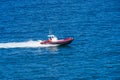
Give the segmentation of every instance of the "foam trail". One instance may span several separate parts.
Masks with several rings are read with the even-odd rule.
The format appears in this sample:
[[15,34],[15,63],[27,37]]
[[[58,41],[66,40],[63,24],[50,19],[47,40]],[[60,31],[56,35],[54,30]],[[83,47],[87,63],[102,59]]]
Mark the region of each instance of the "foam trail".
[[50,45],[52,44],[42,45],[40,44],[41,40],[37,40],[39,41],[34,41],[20,42],[14,42],[4,43],[0,43],[0,48],[30,48],[43,47],[47,47],[56,46],[58,45]]

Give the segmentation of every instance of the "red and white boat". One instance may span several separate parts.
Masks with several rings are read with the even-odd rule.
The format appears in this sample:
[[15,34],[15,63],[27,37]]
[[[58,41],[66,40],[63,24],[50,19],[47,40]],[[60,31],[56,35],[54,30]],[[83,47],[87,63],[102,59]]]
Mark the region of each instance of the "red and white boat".
[[44,41],[40,42],[40,44],[47,44],[58,45],[58,46],[70,44],[73,40],[73,38],[69,38],[61,39],[60,40],[54,35],[48,35],[49,39]]

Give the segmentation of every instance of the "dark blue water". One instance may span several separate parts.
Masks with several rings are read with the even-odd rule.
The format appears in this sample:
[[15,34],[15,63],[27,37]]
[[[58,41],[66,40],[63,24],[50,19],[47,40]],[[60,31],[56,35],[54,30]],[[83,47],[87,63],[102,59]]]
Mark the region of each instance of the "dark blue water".
[[31,40],[35,41],[43,39],[46,39],[47,34],[49,33],[49,29],[51,29],[53,33],[61,38],[66,37],[75,37],[73,43],[68,46],[59,47],[41,48],[40,47],[34,48],[0,48],[0,80],[120,80],[120,0],[0,0],[0,44],[15,42],[15,43],[19,42],[23,42]]

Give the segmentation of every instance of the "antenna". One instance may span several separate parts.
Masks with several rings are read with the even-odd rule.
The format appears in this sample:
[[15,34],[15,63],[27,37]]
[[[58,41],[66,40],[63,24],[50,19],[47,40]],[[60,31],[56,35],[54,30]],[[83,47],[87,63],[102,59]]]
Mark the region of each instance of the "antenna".
[[51,30],[49,28],[49,36],[51,34]]

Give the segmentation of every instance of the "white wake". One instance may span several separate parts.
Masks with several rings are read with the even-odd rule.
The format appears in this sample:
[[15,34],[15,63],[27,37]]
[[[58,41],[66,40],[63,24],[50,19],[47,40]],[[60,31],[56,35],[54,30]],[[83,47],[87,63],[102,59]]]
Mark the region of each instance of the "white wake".
[[40,44],[41,40],[37,40],[39,41],[33,41],[19,42],[12,42],[4,43],[0,43],[0,48],[30,48],[43,47],[47,47],[56,46],[58,45],[46,44],[42,45],[44,44]]

